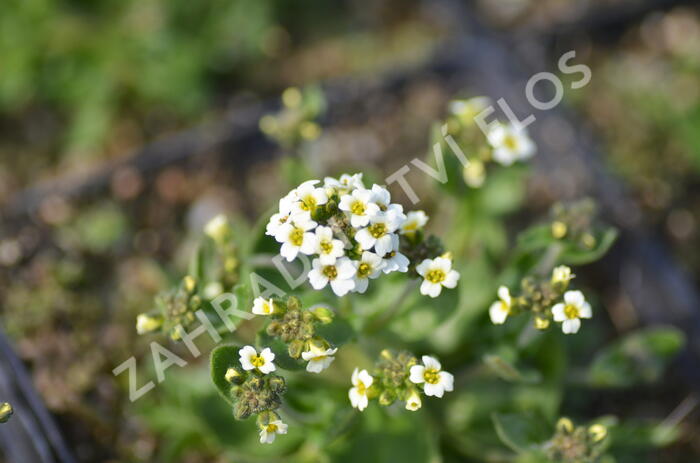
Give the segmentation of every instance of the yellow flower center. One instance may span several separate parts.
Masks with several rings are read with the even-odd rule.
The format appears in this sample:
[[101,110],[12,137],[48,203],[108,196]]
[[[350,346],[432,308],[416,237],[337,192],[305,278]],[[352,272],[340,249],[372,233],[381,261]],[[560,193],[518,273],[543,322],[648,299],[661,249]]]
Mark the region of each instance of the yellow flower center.
[[333,250],[333,246],[331,241],[330,241],[325,240],[320,242],[320,247],[322,251],[323,254],[328,254]]
[[264,365],[265,361],[263,357],[259,355],[251,355],[250,359],[251,363],[254,367],[258,368]]
[[518,141],[517,141],[516,137],[515,137],[511,135],[507,135],[504,140],[504,144],[509,150],[513,150],[517,149],[518,145]]
[[312,195],[308,195],[303,198],[301,198],[301,209],[307,211],[313,211],[316,207],[316,200]]
[[579,314],[579,309],[575,305],[569,304],[567,304],[564,309],[564,313],[568,319],[574,319],[579,318],[580,312]]
[[365,395],[366,393],[367,388],[363,382],[362,381],[358,381],[358,383],[356,387],[359,395]]
[[357,272],[357,275],[361,278],[367,278],[371,272],[372,271],[372,267],[368,264],[364,262],[359,265]]
[[295,246],[301,246],[303,243],[304,236],[304,232],[305,231],[300,228],[294,228],[291,232],[289,236],[290,242]]
[[385,224],[381,223],[377,223],[370,226],[369,229],[370,234],[375,238],[380,238],[386,234],[387,233],[387,229]]
[[262,306],[262,309],[264,313],[269,314],[272,312],[272,308],[270,303],[264,302]]
[[333,280],[337,278],[337,270],[335,266],[331,265],[330,266],[326,266],[323,270],[323,274],[331,280]]
[[415,221],[410,221],[412,222],[407,222],[403,227],[405,231],[413,231],[417,229],[418,227],[418,223]]
[[446,277],[446,275],[444,271],[439,269],[433,269],[428,272],[425,277],[427,281],[436,284],[440,283],[444,281]]
[[364,203],[360,201],[355,201],[351,206],[350,210],[351,210],[352,214],[357,215],[364,215],[366,210]]
[[427,383],[432,384],[438,384],[440,380],[439,370],[433,369],[425,369],[424,374],[424,378]]
[[276,433],[278,429],[278,426],[275,424],[271,423],[267,425],[266,428],[267,433]]

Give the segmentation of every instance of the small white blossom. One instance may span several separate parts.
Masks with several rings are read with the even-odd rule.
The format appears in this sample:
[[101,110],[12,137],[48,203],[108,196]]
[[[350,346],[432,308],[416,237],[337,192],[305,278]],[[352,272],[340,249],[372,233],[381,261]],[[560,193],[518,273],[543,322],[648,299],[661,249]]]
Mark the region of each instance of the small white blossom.
[[310,218],[311,213],[319,206],[327,203],[328,197],[324,188],[319,188],[314,186],[320,181],[316,180],[310,180],[300,185],[296,190],[297,201],[292,206],[292,215],[295,216],[298,214],[305,217],[308,215]]
[[356,241],[361,245],[364,250],[369,250],[373,247],[376,254],[382,257],[393,250],[395,241],[394,234],[399,224],[394,216],[384,213],[380,213],[371,218],[369,226],[358,231],[355,237]]
[[212,238],[212,239],[218,243],[221,243],[226,237],[229,231],[229,227],[228,220],[224,214],[219,214],[207,223],[204,228],[205,234]]
[[259,354],[253,346],[248,345],[239,350],[240,362],[243,369],[248,371],[257,369],[260,373],[267,374],[277,370],[273,362],[275,355],[269,348],[264,348]]
[[449,102],[448,109],[450,113],[456,116],[465,124],[474,124],[475,122],[474,118],[489,106],[491,105],[491,100],[487,97],[476,97],[466,100],[456,100]]
[[319,290],[323,288],[330,283],[332,290],[340,298],[355,288],[354,276],[356,272],[355,267],[348,258],[343,257],[339,259],[333,264],[327,265],[323,265],[319,259],[314,259],[312,263],[312,269],[308,275],[309,281],[314,289]]
[[291,216],[289,212],[285,213],[277,213],[273,214],[268,223],[266,227],[266,235],[271,236],[276,236],[282,226],[291,222]]
[[490,318],[493,324],[499,325],[505,322],[510,313],[512,301],[508,288],[504,286],[501,286],[498,291],[499,300],[493,303],[490,308],[489,311]]
[[583,318],[587,319],[592,317],[592,310],[590,304],[585,301],[585,297],[581,291],[569,291],[564,294],[564,303],[558,303],[552,308],[552,312],[554,321],[562,323],[562,331],[566,334],[572,334],[577,333],[580,327],[581,323],[580,319]]
[[417,231],[423,228],[426,224],[428,220],[428,216],[424,212],[419,210],[420,211],[412,211],[407,214],[407,218],[401,225],[400,229],[400,233],[405,235],[408,234],[413,234]]
[[163,322],[162,318],[154,317],[150,316],[146,314],[139,314],[137,317],[136,328],[137,334],[141,335],[152,332],[158,329],[162,326]]
[[355,367],[352,377],[352,382],[353,386],[349,391],[349,398],[353,407],[358,409],[359,411],[363,411],[368,405],[368,398],[367,393],[374,380],[372,376],[365,370],[360,370]]
[[364,251],[360,260],[354,262],[357,270],[354,278],[355,284],[354,292],[363,293],[367,290],[369,279],[376,279],[380,274],[385,264],[382,258],[372,252]]
[[420,289],[421,294],[430,296],[434,298],[440,295],[443,286],[447,288],[454,288],[459,280],[460,276],[458,272],[452,269],[452,261],[444,257],[439,257],[435,259],[426,259],[417,266],[416,270],[424,279]]
[[518,161],[527,159],[533,156],[535,151],[535,145],[527,134],[526,129],[517,127],[511,124],[498,124],[488,133],[488,140],[493,149],[493,157],[495,161],[504,166],[509,166]]
[[422,357],[423,365],[415,365],[410,368],[410,373],[409,380],[415,384],[423,384],[424,391],[427,396],[443,397],[445,391],[449,392],[453,390],[454,379],[452,374],[441,370],[441,365],[439,361],[433,357],[426,355]]
[[339,179],[331,177],[326,177],[324,180],[324,186],[328,188],[332,188],[341,193],[345,193],[358,188],[365,189],[362,179],[363,175],[361,172],[353,175],[346,174],[342,174]]
[[388,209],[391,204],[391,196],[389,191],[385,188],[379,185],[374,184],[371,189],[373,200],[382,210]]
[[271,444],[273,443],[275,439],[277,434],[287,434],[288,425],[284,423],[280,420],[275,420],[261,427],[260,434],[260,443]]
[[410,263],[409,259],[407,257],[396,250],[394,250],[384,256],[384,263],[383,272],[387,274],[396,271],[398,271],[402,273],[406,273],[408,271],[408,267]]
[[378,205],[373,202],[373,193],[365,189],[355,189],[351,194],[345,195],[340,198],[339,208],[349,214],[352,227],[358,228],[366,226],[369,222],[371,217],[377,214],[380,210]]
[[290,262],[294,260],[300,252],[307,255],[313,254],[316,246],[316,238],[315,234],[310,232],[317,224],[313,221],[295,218],[293,222],[280,226],[275,237],[277,241],[282,243],[280,254]]
[[334,238],[332,229],[330,227],[320,226],[315,230],[315,253],[319,255],[319,259],[323,265],[331,265],[335,263],[338,258],[344,256],[344,246],[342,241]]
[[257,315],[264,315],[262,316],[272,315],[274,311],[274,304],[272,298],[266,300],[266,299],[262,297],[258,297],[254,299],[254,303],[253,308],[251,312]]
[[335,360],[334,354],[337,352],[337,348],[331,348],[321,351],[314,349],[302,353],[302,358],[307,361],[308,361],[306,369],[307,372],[315,373],[319,373],[329,367],[331,363]]
[[573,278],[576,276],[572,274],[572,270],[567,266],[562,265],[558,267],[554,268],[551,280],[553,284],[561,283],[562,284],[568,285]]
[[420,395],[417,390],[412,390],[406,401],[406,405],[405,408],[410,411],[416,411],[422,407],[422,401]]

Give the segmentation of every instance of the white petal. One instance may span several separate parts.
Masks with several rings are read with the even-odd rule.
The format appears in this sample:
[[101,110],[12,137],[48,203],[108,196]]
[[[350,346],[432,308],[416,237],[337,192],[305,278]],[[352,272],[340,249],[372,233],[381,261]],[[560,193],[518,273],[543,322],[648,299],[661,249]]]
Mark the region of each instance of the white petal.
[[329,281],[328,277],[319,270],[315,269],[309,272],[308,277],[310,283],[314,289],[319,290],[325,287]]
[[262,373],[265,374],[268,374],[276,370],[276,368],[274,364],[270,361],[271,362],[267,362],[257,369]]
[[412,383],[419,384],[425,382],[424,373],[425,367],[421,365],[415,365],[410,368],[410,373],[409,378]]
[[554,321],[558,322],[562,322],[566,320],[567,318],[565,314],[565,304],[561,303],[558,303],[552,307],[552,312]]
[[265,348],[261,351],[260,356],[267,362],[273,362],[275,358],[275,354],[272,352],[270,348]]
[[362,370],[359,374],[359,378],[368,389],[371,385],[372,385],[374,380],[372,376],[366,371],[368,370]]
[[436,284],[430,283],[430,285],[428,289],[428,294],[426,294],[432,298],[436,298],[437,297],[441,294],[442,290],[442,285],[440,284]]
[[445,280],[441,284],[447,288],[454,288],[457,284],[458,280],[460,279],[460,275],[457,271],[453,270],[452,270],[447,273]]
[[370,249],[375,244],[376,240],[371,234],[367,228],[365,228],[357,232],[355,236],[355,240],[361,245],[363,249]]
[[452,261],[449,259],[443,257],[439,257],[433,260],[433,268],[441,270],[446,273],[448,273],[452,268]]
[[284,242],[281,247],[280,254],[284,257],[290,262],[294,260],[298,256],[299,248],[295,246],[288,242]]
[[354,387],[349,390],[348,395],[351,404],[354,408],[358,408],[359,406],[361,397],[362,397],[359,393],[357,388],[355,387]]
[[331,287],[333,291],[338,297],[342,297],[355,288],[355,283],[353,279],[341,280],[338,279],[331,281]]
[[348,258],[344,258],[338,260],[336,267],[338,275],[336,279],[348,279],[353,278],[356,272],[356,269],[352,262]]
[[351,217],[351,223],[352,227],[357,228],[364,227],[368,225],[369,221],[370,220],[368,215],[359,215],[353,214]]
[[351,377],[351,381],[354,386],[356,386],[358,385],[360,380],[359,377],[359,369],[357,368],[355,368],[353,372]]
[[576,290],[577,291],[567,291],[564,295],[564,299],[566,303],[574,306],[580,308],[585,302],[584,294],[580,291]]
[[322,364],[322,362],[313,360],[312,360],[307,363],[306,371],[312,373],[320,373],[323,369],[324,368]]
[[426,382],[424,385],[424,391],[427,396],[433,396],[441,398],[444,394],[444,389],[443,385],[439,383],[437,384],[431,384]]
[[432,259],[427,259],[422,262],[416,267],[416,271],[422,276],[424,276],[431,267],[433,263]]
[[380,256],[384,256],[385,255],[393,250],[393,243],[391,235],[385,235],[380,238],[376,240],[375,247],[376,254]]
[[442,371],[439,373],[440,379],[440,383],[444,388],[445,391],[453,391],[454,387],[454,378],[452,374],[447,372]]
[[573,334],[577,333],[580,327],[581,323],[579,319],[578,318],[574,318],[574,319],[565,320],[562,325],[562,331],[566,334]]
[[441,365],[439,361],[435,358],[431,356],[424,355],[423,357],[422,355],[422,361],[424,365],[427,369],[441,370]]
[[579,309],[579,314],[580,318],[591,318],[592,316],[592,311],[591,306],[588,302],[584,302],[584,303]]
[[508,315],[508,311],[504,309],[503,303],[500,301],[495,301],[491,306],[489,310],[489,315],[491,320],[493,324],[498,325],[503,324],[506,320]]
[[500,300],[504,302],[505,302],[509,307],[511,303],[511,298],[510,293],[508,287],[504,286],[500,286],[498,290],[498,296]]
[[369,282],[367,278],[357,278],[353,281],[355,282],[354,292],[356,292],[360,294],[364,294],[368,288],[368,284]]

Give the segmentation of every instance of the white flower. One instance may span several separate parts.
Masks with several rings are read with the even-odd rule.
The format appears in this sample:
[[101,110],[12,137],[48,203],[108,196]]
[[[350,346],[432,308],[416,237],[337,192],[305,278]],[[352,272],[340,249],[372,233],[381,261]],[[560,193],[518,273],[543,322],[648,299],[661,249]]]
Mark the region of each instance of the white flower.
[[424,391],[427,396],[443,397],[445,391],[449,392],[453,390],[453,386],[454,380],[453,375],[447,372],[441,371],[441,365],[439,361],[433,357],[429,356],[422,356],[423,365],[415,365],[410,368],[410,381],[416,384],[424,384]]
[[281,247],[280,254],[290,262],[296,258],[299,252],[308,255],[314,254],[316,244],[316,238],[314,233],[309,232],[317,225],[313,221],[295,218],[294,221],[280,226],[275,237],[277,241],[283,243]]
[[315,373],[319,373],[330,366],[334,359],[333,355],[337,352],[338,348],[329,348],[324,351],[310,350],[302,353],[302,358],[308,362],[306,369],[308,372]]
[[572,274],[572,270],[567,266],[562,266],[554,268],[551,281],[554,284],[562,283],[560,284],[568,285],[573,278],[576,276]]
[[272,236],[276,236],[278,234],[281,227],[291,221],[291,217],[290,213],[277,213],[272,215],[266,227],[266,235]]
[[370,250],[373,246],[376,253],[382,257],[393,250],[395,242],[394,243],[393,232],[397,229],[398,225],[394,216],[387,214],[381,213],[372,217],[369,226],[358,231],[355,236],[356,241],[361,245],[364,250]]
[[365,188],[362,179],[363,175],[362,173],[358,173],[353,175],[346,174],[342,174],[339,179],[331,177],[326,177],[324,180],[324,187],[332,188],[340,192],[348,192],[353,190],[357,188]]
[[333,232],[330,227],[320,226],[315,230],[315,253],[319,255],[320,262],[324,265],[331,265],[335,263],[338,258],[344,256],[344,247],[343,242],[333,237]]
[[276,370],[276,368],[273,362],[275,355],[269,348],[264,348],[259,355],[253,346],[248,345],[239,350],[240,362],[243,369],[247,371],[256,369],[262,373],[267,374]]
[[412,390],[406,401],[406,409],[410,411],[416,411],[422,407],[422,401],[420,395],[417,390]]
[[355,282],[355,286],[354,290],[359,293],[364,293],[368,286],[369,279],[374,279],[379,276],[384,265],[383,259],[377,255],[366,250],[362,255],[360,260],[354,262],[356,267]]
[[498,124],[488,133],[488,140],[493,149],[493,157],[495,161],[505,166],[511,166],[515,161],[524,160],[531,157],[535,151],[535,146],[524,128],[518,128],[511,124],[507,125],[502,124]]
[[228,234],[229,230],[228,220],[224,214],[219,214],[207,223],[204,228],[205,234],[212,238],[212,239],[218,243],[222,243],[225,239]]
[[350,259],[344,257],[339,259],[333,264],[327,265],[323,265],[318,258],[313,260],[312,265],[312,269],[308,275],[309,281],[314,289],[319,290],[324,288],[329,282],[333,291],[337,296],[342,297],[350,291],[354,289],[355,285],[354,278],[356,270]]
[[258,297],[254,299],[254,303],[253,308],[251,312],[257,315],[272,315],[274,311],[274,306],[273,299],[271,298],[267,300],[262,297]]
[[264,443],[269,444],[273,443],[275,439],[277,434],[286,434],[288,429],[288,425],[284,423],[280,420],[275,420],[262,427],[260,431],[260,443]]
[[428,220],[428,216],[424,212],[419,210],[420,211],[412,211],[408,213],[405,221],[401,224],[400,231],[401,234],[412,234],[424,227]]
[[301,184],[296,190],[297,201],[292,206],[292,215],[295,216],[299,214],[303,216],[309,216],[319,205],[323,205],[329,200],[324,188],[318,188],[314,186],[320,181],[316,180],[311,180]]
[[564,303],[558,303],[552,309],[554,321],[558,322],[562,322],[562,331],[566,334],[573,334],[578,332],[581,324],[580,318],[592,318],[592,310],[590,304],[586,302],[582,291],[569,291],[564,294]]
[[284,197],[279,200],[279,213],[288,215],[291,214],[294,205],[298,200],[297,192],[296,189],[291,191]]
[[345,195],[340,198],[339,208],[350,215],[351,225],[356,228],[363,227],[369,223],[370,217],[376,214],[380,211],[379,206],[373,202],[373,193],[365,189],[356,189],[351,194]]
[[162,318],[153,317],[146,314],[140,314],[137,316],[136,327],[137,334],[141,335],[152,332],[158,329],[162,326],[163,322]]
[[499,300],[492,304],[489,310],[490,317],[493,324],[499,325],[504,323],[510,313],[512,300],[508,288],[504,286],[501,286],[498,291]]
[[368,405],[368,401],[367,392],[373,383],[374,379],[365,369],[360,371],[355,367],[352,377],[352,382],[353,386],[349,391],[349,398],[353,407],[358,409],[359,411],[363,411]]
[[474,119],[478,114],[491,105],[491,100],[487,97],[475,97],[467,100],[455,100],[450,102],[448,106],[449,112],[456,116],[465,124],[474,124]]
[[452,269],[452,261],[444,257],[439,257],[435,259],[426,259],[417,266],[416,270],[424,279],[420,289],[421,294],[430,296],[434,298],[440,295],[443,286],[449,288],[454,288],[459,280],[460,276],[458,272]]
[[410,262],[407,257],[396,250],[394,250],[384,256],[384,263],[383,272],[386,274],[396,271],[403,273],[407,273]]

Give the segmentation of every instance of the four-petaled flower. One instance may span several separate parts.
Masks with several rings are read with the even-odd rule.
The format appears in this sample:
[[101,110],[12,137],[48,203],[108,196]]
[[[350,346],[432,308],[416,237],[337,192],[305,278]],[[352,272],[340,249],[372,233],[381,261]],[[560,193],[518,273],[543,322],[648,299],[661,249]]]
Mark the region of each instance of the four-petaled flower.
[[355,368],[351,378],[353,386],[349,391],[349,398],[353,407],[358,409],[359,411],[363,411],[368,405],[368,398],[367,393],[369,388],[372,386],[374,379],[366,370],[360,370]]
[[592,310],[590,304],[585,301],[585,297],[581,291],[569,291],[564,294],[564,303],[559,303],[552,307],[552,313],[554,321],[562,323],[562,331],[566,334],[573,334],[578,332],[581,324],[580,318],[592,318]]
[[269,348],[264,348],[259,354],[253,346],[248,345],[239,350],[240,362],[243,369],[247,371],[254,370],[258,370],[260,373],[267,374],[277,370],[273,362],[275,355]]
[[404,235],[412,235],[419,230],[423,228],[428,221],[428,217],[423,211],[420,210],[408,212],[406,221],[404,221],[400,228],[400,233]]
[[307,219],[311,219],[311,215],[316,209],[319,206],[327,203],[328,197],[324,188],[314,187],[320,181],[316,180],[310,180],[302,184],[295,190],[297,201],[292,204],[292,214],[294,217],[301,216]]
[[355,285],[354,290],[359,293],[365,293],[368,287],[369,279],[376,279],[380,274],[385,264],[382,258],[375,254],[367,251],[362,253],[361,260],[354,262],[357,270],[354,277]]
[[319,255],[320,262],[324,265],[331,265],[335,263],[338,258],[344,256],[344,246],[342,241],[334,238],[332,228],[324,226],[319,226],[315,231],[315,253]]
[[257,297],[254,301],[253,306],[252,313],[259,315],[272,315],[274,311],[274,303],[272,298],[266,300],[265,298],[261,297]]
[[493,324],[499,325],[504,323],[510,314],[512,301],[508,287],[502,286],[498,289],[498,294],[499,300],[493,303],[490,307],[489,312],[490,318]]
[[311,220],[294,218],[291,223],[285,223],[278,228],[275,237],[278,242],[282,243],[280,254],[290,262],[294,260],[300,252],[307,255],[313,254],[316,243],[316,238],[315,234],[309,231],[315,228],[317,224]]
[[308,372],[315,373],[319,373],[330,366],[330,364],[336,359],[333,355],[337,352],[338,348],[330,348],[323,350],[313,349],[302,353],[302,358],[307,361],[308,361],[306,369]]
[[439,257],[435,259],[426,259],[417,266],[416,270],[424,279],[420,289],[421,294],[430,296],[434,298],[440,295],[443,286],[449,288],[454,288],[459,280],[460,276],[458,272],[452,269],[452,260],[445,257]]
[[378,205],[373,202],[374,195],[371,190],[361,189],[356,189],[351,194],[345,195],[340,198],[339,209],[347,212],[350,216],[351,225],[357,228],[366,226],[369,222],[371,217],[377,214],[380,210]]
[[312,263],[312,269],[308,275],[309,281],[314,289],[319,290],[323,288],[330,283],[332,290],[340,298],[355,288],[355,284],[354,277],[356,272],[355,267],[348,258],[343,257],[339,259],[333,264],[327,265],[323,265],[319,259],[314,259]]
[[442,370],[440,362],[433,357],[425,355],[422,357],[423,365],[415,365],[410,368],[410,373],[409,380],[415,384],[423,384],[424,391],[427,396],[443,397],[445,391],[449,392],[453,390],[454,379],[453,375]]
[[264,443],[269,444],[273,443],[275,439],[277,434],[286,434],[288,429],[288,425],[284,423],[280,420],[274,420],[265,425],[261,425],[260,436],[260,443]]
[[357,232],[355,238],[364,250],[369,250],[374,247],[375,253],[381,257],[394,250],[396,235],[394,234],[399,224],[395,214],[387,213],[378,213],[372,217],[368,226]]
[[525,128],[517,127],[512,124],[497,124],[490,130],[487,138],[489,143],[493,149],[493,159],[500,164],[506,166],[511,166],[514,162],[527,159],[533,156],[535,151],[535,145],[529,137]]

